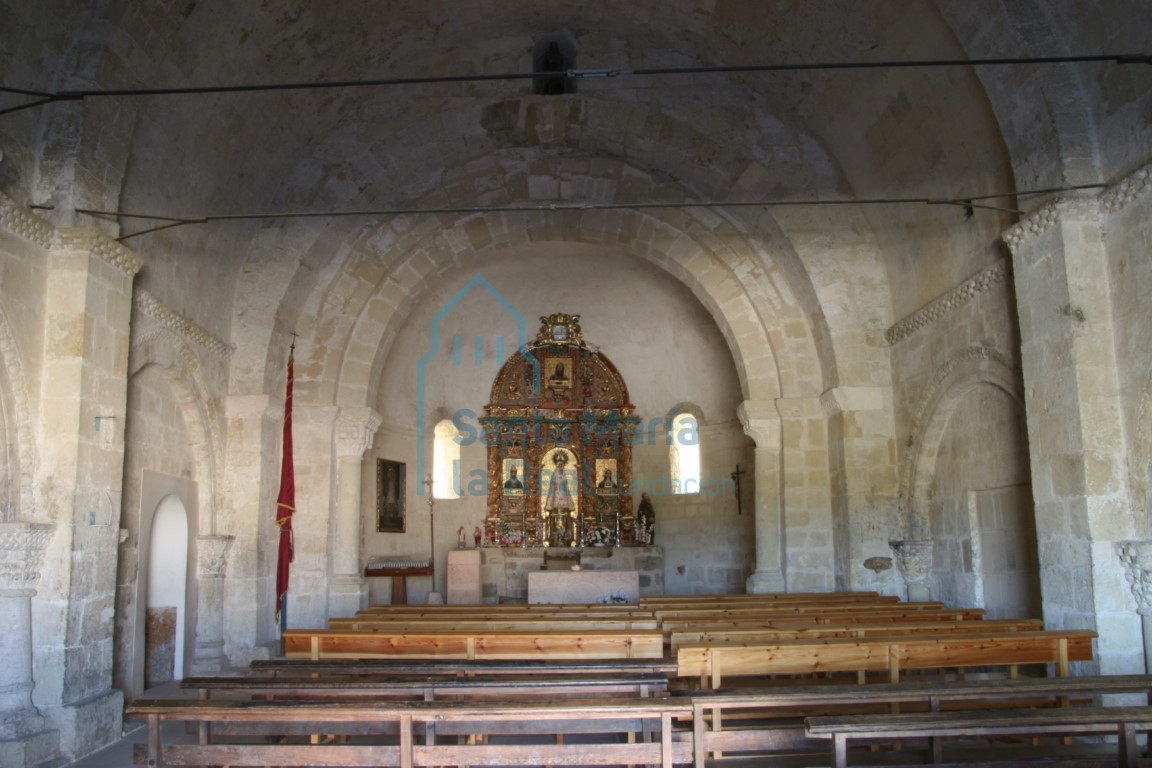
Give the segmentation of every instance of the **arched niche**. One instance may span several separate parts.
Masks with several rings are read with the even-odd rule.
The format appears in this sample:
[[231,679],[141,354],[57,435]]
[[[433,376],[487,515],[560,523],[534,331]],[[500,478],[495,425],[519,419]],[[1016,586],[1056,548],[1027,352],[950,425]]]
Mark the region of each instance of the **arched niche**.
[[508,359],[497,374],[482,422],[486,434],[489,484],[483,543],[498,547],[553,547],[629,545],[637,542],[632,501],[632,441],[640,425],[621,375],[604,354],[589,347],[584,341],[578,315],[558,313],[543,317],[537,338]]

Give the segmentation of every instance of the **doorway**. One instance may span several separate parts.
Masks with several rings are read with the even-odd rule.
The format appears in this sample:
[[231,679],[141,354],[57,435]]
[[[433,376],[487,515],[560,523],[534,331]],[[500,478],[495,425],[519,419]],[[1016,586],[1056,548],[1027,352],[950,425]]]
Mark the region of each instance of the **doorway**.
[[148,579],[145,619],[145,689],[183,678],[185,643],[188,540],[188,517],[184,505],[177,496],[168,495],[162,499],[155,512],[149,540]]

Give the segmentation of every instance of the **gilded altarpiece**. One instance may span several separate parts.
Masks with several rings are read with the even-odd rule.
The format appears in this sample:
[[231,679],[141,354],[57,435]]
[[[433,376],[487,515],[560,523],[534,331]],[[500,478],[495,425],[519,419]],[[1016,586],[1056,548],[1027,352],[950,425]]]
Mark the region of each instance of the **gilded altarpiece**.
[[537,338],[508,359],[496,377],[482,423],[488,445],[488,492],[483,544],[496,547],[566,547],[628,545],[637,544],[632,499],[632,442],[640,427],[621,375],[603,354],[588,347],[582,336],[578,315],[558,314],[543,317]]

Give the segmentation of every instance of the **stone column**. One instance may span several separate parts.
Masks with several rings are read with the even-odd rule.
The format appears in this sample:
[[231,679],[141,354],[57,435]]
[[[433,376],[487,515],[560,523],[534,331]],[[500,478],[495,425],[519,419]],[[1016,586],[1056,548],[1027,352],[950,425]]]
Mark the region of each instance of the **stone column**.
[[47,729],[45,719],[33,705],[31,695],[34,684],[32,670],[31,599],[36,593],[44,552],[54,527],[49,524],[6,522],[0,524],[0,628],[0,717],[0,765],[21,767],[36,765],[54,756],[58,749],[59,736],[56,731]]
[[1118,542],[1117,551],[1142,622],[1145,673],[1152,673],[1152,540]]
[[227,554],[234,540],[234,536],[218,535],[205,535],[197,538],[197,592],[198,596],[196,618],[195,643],[191,669],[195,675],[209,675],[220,671],[225,664],[223,622],[225,581]]
[[367,588],[363,578],[360,560],[360,546],[362,519],[361,497],[363,457],[382,421],[381,415],[368,408],[342,408],[336,420],[335,441],[336,480],[332,507],[335,523],[329,549],[329,557],[331,580],[329,586],[329,614],[335,616],[349,616],[366,606]]
[[747,579],[746,588],[749,593],[762,593],[781,592],[785,590],[781,493],[781,421],[773,403],[765,401],[746,401],[739,406],[737,413],[745,431],[756,443],[754,454],[755,527],[756,543],[756,571]]
[[894,545],[898,555],[901,572],[905,581],[909,601],[926,601],[931,599],[930,580],[932,573],[934,550],[934,542],[930,540],[906,540]]
[[1011,248],[1021,334],[1021,352],[1038,545],[1042,552],[1041,575],[1045,618],[1056,626],[1092,628],[1099,632],[1098,655],[1101,673],[1124,673],[1144,664],[1136,651],[1140,631],[1126,595],[1115,588],[1123,577],[1113,549],[1116,541],[1134,538],[1133,522],[1128,507],[1127,457],[1123,438],[1126,430],[1118,373],[1110,275],[1100,201],[1096,198],[1072,198],[1053,202],[1006,232],[1004,238]]

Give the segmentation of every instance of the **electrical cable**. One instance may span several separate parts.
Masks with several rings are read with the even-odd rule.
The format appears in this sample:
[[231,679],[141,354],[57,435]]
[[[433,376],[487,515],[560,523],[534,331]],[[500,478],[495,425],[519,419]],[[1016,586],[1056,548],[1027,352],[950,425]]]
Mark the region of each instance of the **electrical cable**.
[[471,75],[409,76],[379,79],[175,87],[44,91],[0,85],[0,92],[39,97],[37,101],[0,110],[2,115],[54,102],[106,97],[166,96],[241,93],[250,92],[399,86],[513,80],[571,78],[577,79],[637,76],[697,75],[871,69],[934,68],[940,67],[1069,64],[1107,62],[1118,64],[1140,63],[1152,64],[1152,53],[1069,56],[857,62],[832,62],[655,68],[588,69],[551,72],[520,72]]
[[[214,222],[319,218],[341,218],[371,216],[400,216],[454,214],[578,212],[597,210],[636,210],[655,209],[777,207],[866,205],[950,205],[965,208],[978,208],[1020,214],[1021,210],[984,204],[979,201],[1057,194],[1083,190],[1100,189],[1109,186],[1101,183],[954,198],[895,197],[891,198],[763,200],[658,202],[622,203],[544,203],[533,205],[451,206],[438,207],[361,209],[346,211],[292,211],[224,214],[187,217],[78,208],[75,212],[95,217],[117,219],[135,219],[164,222],[159,226],[122,236],[119,241],[184,225]],[[33,205],[32,209],[51,210],[53,206]]]

